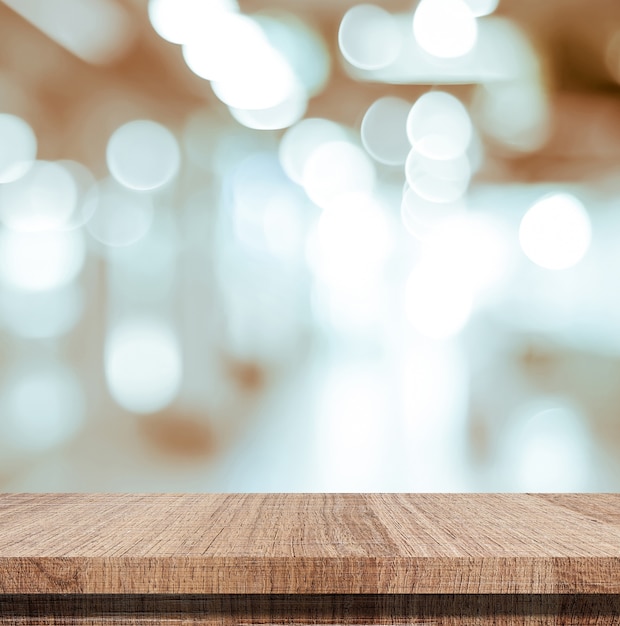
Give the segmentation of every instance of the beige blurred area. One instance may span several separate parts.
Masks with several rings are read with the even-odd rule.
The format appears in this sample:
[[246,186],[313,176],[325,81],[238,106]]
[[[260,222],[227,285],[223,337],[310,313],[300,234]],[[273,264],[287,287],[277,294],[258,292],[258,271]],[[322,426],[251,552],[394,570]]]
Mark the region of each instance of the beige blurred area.
[[451,0],[389,1],[370,7],[348,0],[33,0],[1,0],[0,5],[0,490],[9,491],[614,491],[620,487],[620,34],[620,4],[613,0]]

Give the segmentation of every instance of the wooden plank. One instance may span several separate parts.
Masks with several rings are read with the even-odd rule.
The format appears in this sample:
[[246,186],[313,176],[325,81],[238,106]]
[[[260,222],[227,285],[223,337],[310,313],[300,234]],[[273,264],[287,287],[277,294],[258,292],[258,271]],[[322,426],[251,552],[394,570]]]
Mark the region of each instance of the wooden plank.
[[620,502],[619,494],[48,494],[1,494],[0,499],[0,593],[157,594],[558,594],[620,594]]
[[37,595],[0,596],[0,625],[43,626],[60,624],[67,626],[138,624],[142,626],[225,626],[334,625],[367,626],[371,625],[468,626],[557,626],[562,623],[578,626],[607,626],[620,624],[620,595],[463,595],[331,595],[223,595],[211,596],[189,595]]

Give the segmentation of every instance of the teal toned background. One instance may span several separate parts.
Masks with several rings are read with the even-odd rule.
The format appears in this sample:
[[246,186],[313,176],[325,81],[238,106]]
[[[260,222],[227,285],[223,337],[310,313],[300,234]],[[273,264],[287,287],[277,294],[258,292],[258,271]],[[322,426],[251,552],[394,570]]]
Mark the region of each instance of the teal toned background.
[[620,55],[620,4],[612,0],[427,0],[356,6],[351,0],[151,0],[0,0],[0,489],[6,491],[614,491],[620,487]]

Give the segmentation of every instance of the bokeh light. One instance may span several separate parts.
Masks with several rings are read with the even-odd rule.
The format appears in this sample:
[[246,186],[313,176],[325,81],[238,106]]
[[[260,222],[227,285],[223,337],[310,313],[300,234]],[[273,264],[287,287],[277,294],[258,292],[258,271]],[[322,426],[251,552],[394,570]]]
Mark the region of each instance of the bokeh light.
[[438,222],[423,241],[421,252],[424,262],[436,269],[443,268],[443,273],[452,275],[460,284],[467,286],[475,293],[493,286],[503,280],[512,268],[513,260],[510,254],[510,238],[512,234],[493,214],[466,212],[455,212]]
[[0,112],[0,183],[5,183],[13,181],[24,175],[30,167],[36,156],[37,150],[37,140],[33,130],[27,122],[18,116]]
[[108,179],[103,181],[91,188],[84,202],[84,210],[90,217],[86,225],[87,230],[94,239],[107,246],[115,247],[131,245],[142,238],[149,230],[153,221],[154,212],[152,200],[147,196],[116,185],[114,181]]
[[212,23],[217,21],[221,14],[238,10],[238,6],[235,0],[184,0],[149,0],[148,13],[152,26],[161,37],[172,43],[182,44],[199,37],[205,36],[210,33],[209,28]]
[[319,32],[293,14],[278,11],[257,13],[253,16],[263,30],[272,46],[287,60],[309,97],[319,94],[325,87],[330,76],[331,62],[329,51],[323,38]]
[[406,184],[403,193],[401,205],[401,219],[408,232],[418,239],[423,239],[444,220],[460,214],[467,209],[464,200],[460,198],[452,202],[437,203],[424,198]]
[[466,4],[468,5],[474,16],[479,17],[488,15],[494,12],[499,4],[499,0],[465,0]]
[[550,137],[550,106],[544,86],[537,80],[528,77],[523,79],[490,83],[479,87],[475,104],[481,129],[491,138],[500,144],[519,152],[532,152],[541,148]]
[[78,201],[78,190],[77,185],[70,172],[60,163],[36,161],[25,175],[15,181],[0,186],[0,219],[6,227],[18,231],[35,231],[54,230],[63,228],[77,207]]
[[180,388],[182,373],[182,359],[177,339],[171,327],[163,321],[152,318],[130,318],[117,323],[110,330],[106,338],[105,353],[105,374],[110,393],[117,403],[130,412],[141,414],[151,413],[161,410],[173,401]]
[[369,281],[374,273],[381,271],[382,266],[390,252],[393,244],[391,229],[381,204],[372,197],[362,193],[349,193],[336,196],[322,213],[317,225],[317,257],[314,261],[319,276],[327,283],[341,285],[363,284]]
[[348,136],[344,128],[332,121],[320,118],[306,118],[290,128],[283,136],[279,145],[279,156],[283,169],[294,182],[302,184],[303,178],[303,172],[307,161],[316,148],[325,143],[332,141],[339,141],[346,140]]
[[0,325],[9,332],[19,337],[39,339],[58,337],[71,331],[78,322],[84,310],[84,297],[82,287],[74,281],[66,284],[61,287],[40,291],[28,291],[4,285],[0,289]]
[[176,174],[180,165],[180,150],[175,137],[169,130],[160,124],[149,120],[136,120],[127,123],[117,129],[109,139],[106,154],[108,168],[113,177],[121,184],[131,189],[140,190],[151,190],[166,185]]
[[559,398],[541,398],[535,403],[520,407],[505,435],[505,440],[501,448],[504,468],[511,490],[523,492],[580,492],[587,489],[591,478],[592,456],[591,435],[582,414],[566,400]]
[[366,112],[362,121],[360,132],[362,142],[367,151],[375,160],[387,165],[399,165],[405,162],[410,149],[407,133],[407,123],[410,110],[410,104],[401,98],[391,97],[384,97],[374,102]]
[[332,490],[337,485],[368,491],[476,491],[548,488],[616,489],[620,479],[620,438],[614,425],[620,396],[620,298],[612,282],[620,268],[618,193],[620,45],[620,4],[595,0],[585,8],[555,0],[528,8],[518,0],[450,0],[324,2],[209,0],[117,0],[0,1],[0,34],[7,45],[0,73],[0,480],[6,492],[36,489],[173,491]]
[[395,18],[382,8],[374,5],[366,4],[361,4],[353,7],[347,11],[342,20],[339,28],[338,39],[340,50],[344,58],[354,66],[363,69],[376,69],[387,66],[397,58],[403,46],[402,35]]
[[0,428],[4,444],[20,450],[32,452],[42,451],[68,442],[77,434],[85,419],[85,401],[82,390],[73,372],[65,364],[53,363],[23,369],[8,378],[8,387],[3,394],[2,401],[3,411],[0,420]]
[[466,108],[457,98],[445,92],[437,91],[432,91],[424,94],[412,106],[406,121],[407,135],[411,144],[420,154],[433,159],[454,159],[466,152],[472,137],[472,124]]
[[407,317],[412,326],[422,335],[434,339],[445,340],[459,333],[469,321],[473,307],[473,295],[471,286],[461,280],[461,275],[451,267],[446,268],[445,264],[435,265],[431,262],[417,264],[410,274],[405,288],[405,308]]
[[309,156],[304,166],[302,178],[302,184],[308,195],[317,205],[324,207],[334,198],[342,194],[357,192],[362,193],[371,193],[375,184],[376,174],[374,166],[362,148],[348,141],[330,141],[315,148]]
[[421,154],[414,148],[410,151],[405,164],[405,173],[407,182],[413,191],[426,200],[439,203],[446,202],[451,203],[456,201],[463,196],[469,184],[471,176],[471,170],[468,157],[464,154],[452,159],[445,159],[441,160],[429,158]]
[[80,231],[49,231],[26,233],[5,230],[0,233],[0,280],[8,285],[25,290],[45,290],[60,287],[75,279],[84,265],[86,252],[83,236]]
[[413,21],[413,31],[416,41],[423,50],[436,57],[443,58],[450,58],[461,57],[472,51],[477,41],[478,29],[476,19],[472,10],[465,0],[420,0],[415,10]]
[[588,250],[591,242],[591,226],[589,217],[582,203],[573,195],[566,193],[555,193],[544,197],[535,203],[527,212],[522,219],[519,230],[519,241],[524,252],[531,261],[544,268],[554,270],[561,270],[569,268],[579,263]]
[[229,107],[230,113],[239,123],[248,128],[259,130],[275,130],[287,128],[300,120],[306,112],[308,101],[305,90],[296,87],[283,101],[273,107],[262,109],[241,109],[233,107]]

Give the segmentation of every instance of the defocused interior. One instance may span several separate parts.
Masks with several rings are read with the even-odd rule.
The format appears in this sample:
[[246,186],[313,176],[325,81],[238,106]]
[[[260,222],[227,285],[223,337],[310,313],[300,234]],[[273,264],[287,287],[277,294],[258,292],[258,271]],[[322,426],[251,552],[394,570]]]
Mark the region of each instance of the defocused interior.
[[363,4],[342,0],[0,0],[0,490],[13,491],[616,491],[620,486],[620,172],[620,4],[612,0],[419,0]]

